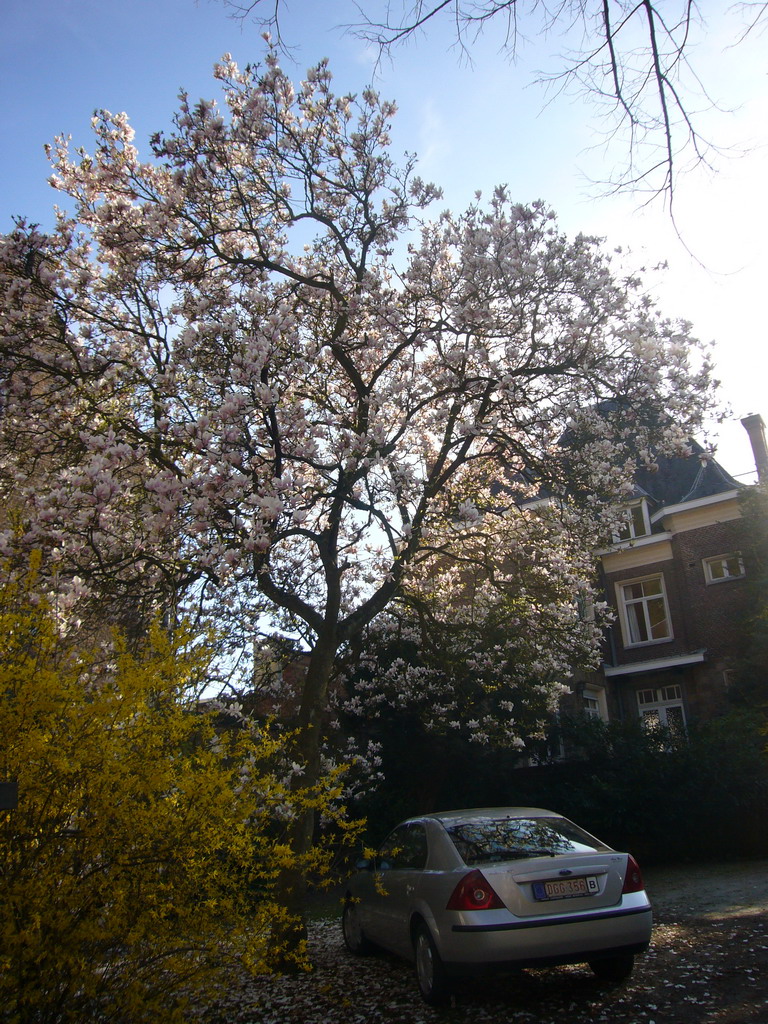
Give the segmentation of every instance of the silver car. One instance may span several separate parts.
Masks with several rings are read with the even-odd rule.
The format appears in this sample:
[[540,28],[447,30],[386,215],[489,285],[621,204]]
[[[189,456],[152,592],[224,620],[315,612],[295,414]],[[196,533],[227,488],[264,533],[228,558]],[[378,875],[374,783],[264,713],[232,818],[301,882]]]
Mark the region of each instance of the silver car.
[[630,854],[616,852],[559,814],[539,808],[503,807],[436,813],[410,819],[395,827],[372,859],[360,861],[346,888],[342,921],[345,944],[352,954],[366,954],[374,945],[414,961],[421,995],[431,1005],[445,1004],[451,994],[451,979],[462,972],[494,966],[536,966],[586,962],[599,978],[618,982],[631,974],[635,955],[648,949],[652,926],[652,912],[638,865]]

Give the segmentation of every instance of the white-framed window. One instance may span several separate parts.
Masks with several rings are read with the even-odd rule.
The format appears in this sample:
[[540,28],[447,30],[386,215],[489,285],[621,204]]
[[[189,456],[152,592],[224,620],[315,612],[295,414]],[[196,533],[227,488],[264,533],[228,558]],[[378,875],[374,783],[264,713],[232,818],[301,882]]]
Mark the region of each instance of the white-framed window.
[[647,503],[644,498],[629,505],[625,510],[626,520],[614,539],[620,542],[650,535],[650,522]]
[[620,614],[626,647],[655,643],[672,639],[672,630],[662,575],[655,575],[617,584]]
[[605,692],[602,688],[586,686],[582,695],[582,711],[588,717],[593,719],[606,721],[608,719]]
[[744,564],[738,551],[733,553],[726,554],[704,559],[703,564],[706,584],[723,582],[743,577],[745,573]]
[[686,725],[682,691],[682,687],[676,684],[666,686],[637,690],[638,709],[641,719],[645,727],[652,730],[661,728],[665,728],[674,734],[680,735],[684,733]]

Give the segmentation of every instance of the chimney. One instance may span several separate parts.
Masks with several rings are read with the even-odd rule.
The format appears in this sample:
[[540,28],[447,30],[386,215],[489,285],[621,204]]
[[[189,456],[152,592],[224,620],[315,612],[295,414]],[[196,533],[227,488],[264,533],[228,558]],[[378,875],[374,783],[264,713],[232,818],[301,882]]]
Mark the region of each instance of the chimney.
[[754,414],[741,419],[742,424],[747,432],[752,447],[759,483],[763,484],[768,483],[768,444],[766,443],[765,424],[760,414]]

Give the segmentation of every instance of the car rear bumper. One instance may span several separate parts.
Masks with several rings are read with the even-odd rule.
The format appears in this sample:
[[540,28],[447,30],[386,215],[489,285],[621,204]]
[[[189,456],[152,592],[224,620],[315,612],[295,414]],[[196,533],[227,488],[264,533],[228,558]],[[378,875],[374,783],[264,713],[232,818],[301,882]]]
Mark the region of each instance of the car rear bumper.
[[649,942],[620,947],[611,947],[600,950],[581,951],[577,953],[545,955],[512,959],[477,962],[447,962],[446,965],[453,974],[466,975],[473,975],[504,970],[519,970],[527,968],[541,968],[561,965],[585,963],[625,955],[638,955],[647,951]]
[[649,945],[652,927],[652,911],[648,904],[640,907],[622,907],[604,911],[534,920],[522,919],[489,923],[457,923],[439,936],[440,953],[444,961],[456,964],[509,964],[524,966],[585,961],[611,955],[644,952]]

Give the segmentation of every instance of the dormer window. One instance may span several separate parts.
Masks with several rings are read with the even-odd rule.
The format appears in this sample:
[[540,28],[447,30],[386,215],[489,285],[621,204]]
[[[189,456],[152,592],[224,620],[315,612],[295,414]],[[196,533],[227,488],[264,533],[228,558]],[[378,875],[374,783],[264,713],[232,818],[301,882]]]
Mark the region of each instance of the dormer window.
[[620,542],[646,536],[650,533],[650,523],[646,499],[634,502],[625,509],[626,520],[616,536],[616,540]]

